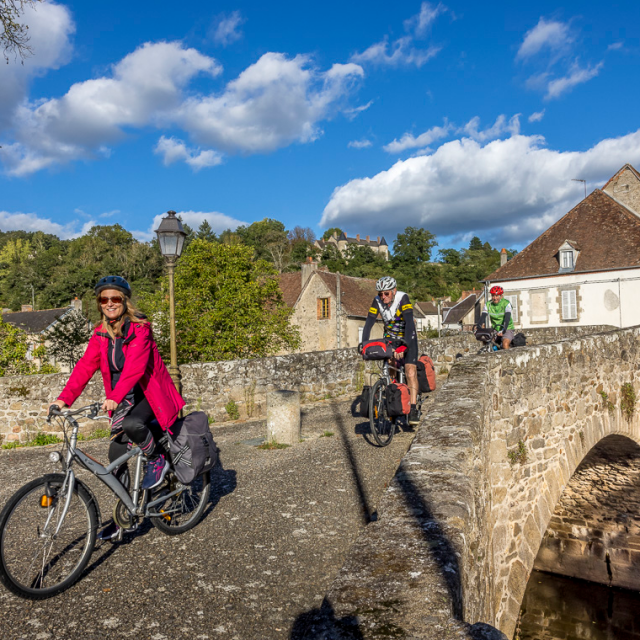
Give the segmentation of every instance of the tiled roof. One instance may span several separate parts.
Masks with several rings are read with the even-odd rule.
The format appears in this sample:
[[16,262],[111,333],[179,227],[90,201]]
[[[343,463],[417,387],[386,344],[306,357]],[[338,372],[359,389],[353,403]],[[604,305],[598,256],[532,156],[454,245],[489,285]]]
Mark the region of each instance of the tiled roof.
[[461,321],[474,307],[480,296],[472,293],[452,307],[448,309],[443,318],[443,324],[455,324]]
[[294,306],[301,292],[302,288],[301,282],[302,280],[302,274],[300,270],[295,272],[287,273],[283,273],[279,275],[279,280],[280,288],[283,294],[283,299],[286,305],[291,308]]
[[[377,294],[376,287],[376,280],[340,275],[340,279],[342,304],[344,311],[348,316],[357,317],[366,317],[371,304]],[[318,270],[317,274],[323,281],[335,298],[337,294],[337,274]]]
[[69,306],[64,308],[50,309],[38,311],[28,311],[2,314],[2,321],[13,325],[31,334],[36,334],[43,331],[62,316],[70,310]]
[[574,246],[580,248],[573,273],[598,271],[622,268],[640,267],[640,217],[597,188],[568,213],[529,245],[505,264],[484,279],[491,281],[500,281],[539,276],[559,274],[558,248],[567,240]]

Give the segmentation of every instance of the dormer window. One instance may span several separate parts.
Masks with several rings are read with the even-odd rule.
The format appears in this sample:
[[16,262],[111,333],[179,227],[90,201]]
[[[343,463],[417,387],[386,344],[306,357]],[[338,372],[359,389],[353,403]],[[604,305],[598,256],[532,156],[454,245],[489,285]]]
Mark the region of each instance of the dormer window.
[[557,255],[559,263],[559,273],[566,273],[574,271],[579,251],[575,243],[566,239],[565,241],[559,249]]
[[566,269],[574,269],[574,263],[573,259],[574,259],[573,251],[569,250],[564,250],[560,252],[561,258],[561,268]]

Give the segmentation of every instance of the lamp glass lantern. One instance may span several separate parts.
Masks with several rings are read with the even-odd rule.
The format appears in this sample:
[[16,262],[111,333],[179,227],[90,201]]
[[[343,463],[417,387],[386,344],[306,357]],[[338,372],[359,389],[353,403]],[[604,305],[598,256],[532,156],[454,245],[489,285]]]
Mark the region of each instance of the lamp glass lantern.
[[187,235],[183,228],[182,224],[175,211],[168,211],[166,215],[162,220],[156,232],[161,252],[164,258],[171,261],[175,261],[180,257],[184,244],[184,240]]

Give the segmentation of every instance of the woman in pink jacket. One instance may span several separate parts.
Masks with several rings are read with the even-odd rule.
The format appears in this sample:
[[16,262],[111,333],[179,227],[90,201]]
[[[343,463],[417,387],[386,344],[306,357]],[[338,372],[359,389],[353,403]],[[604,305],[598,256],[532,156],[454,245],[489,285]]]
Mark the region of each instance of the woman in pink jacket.
[[[78,361],[64,389],[54,404],[61,409],[73,404],[97,370],[101,370],[106,396],[102,407],[112,418],[109,460],[113,461],[126,452],[128,443],[132,442],[139,446],[148,460],[141,488],[148,489],[160,485],[170,465],[156,444],[150,425],[155,419],[163,431],[169,428],[176,419],[185,402],[177,391],[161,358],[153,338],[150,322],[131,304],[131,288],[126,280],[118,276],[107,276],[99,281],[95,288],[101,319],[96,326],[83,357]],[[100,537],[104,539],[118,536],[120,530],[114,523],[101,532]],[[124,464],[116,473],[124,483],[128,483],[128,469]]]

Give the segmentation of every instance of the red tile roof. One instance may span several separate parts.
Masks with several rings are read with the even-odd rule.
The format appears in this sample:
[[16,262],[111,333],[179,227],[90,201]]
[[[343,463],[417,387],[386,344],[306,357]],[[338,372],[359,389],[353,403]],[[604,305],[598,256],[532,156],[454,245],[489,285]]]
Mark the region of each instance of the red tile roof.
[[294,306],[302,290],[301,280],[302,276],[301,271],[296,271],[298,272],[283,273],[279,275],[279,280],[280,288],[283,294],[283,299],[286,305],[291,308]]
[[603,191],[596,189],[562,218],[504,265],[486,277],[489,282],[559,274],[558,250],[567,239],[573,247],[580,248],[573,273],[640,267],[640,218]]

